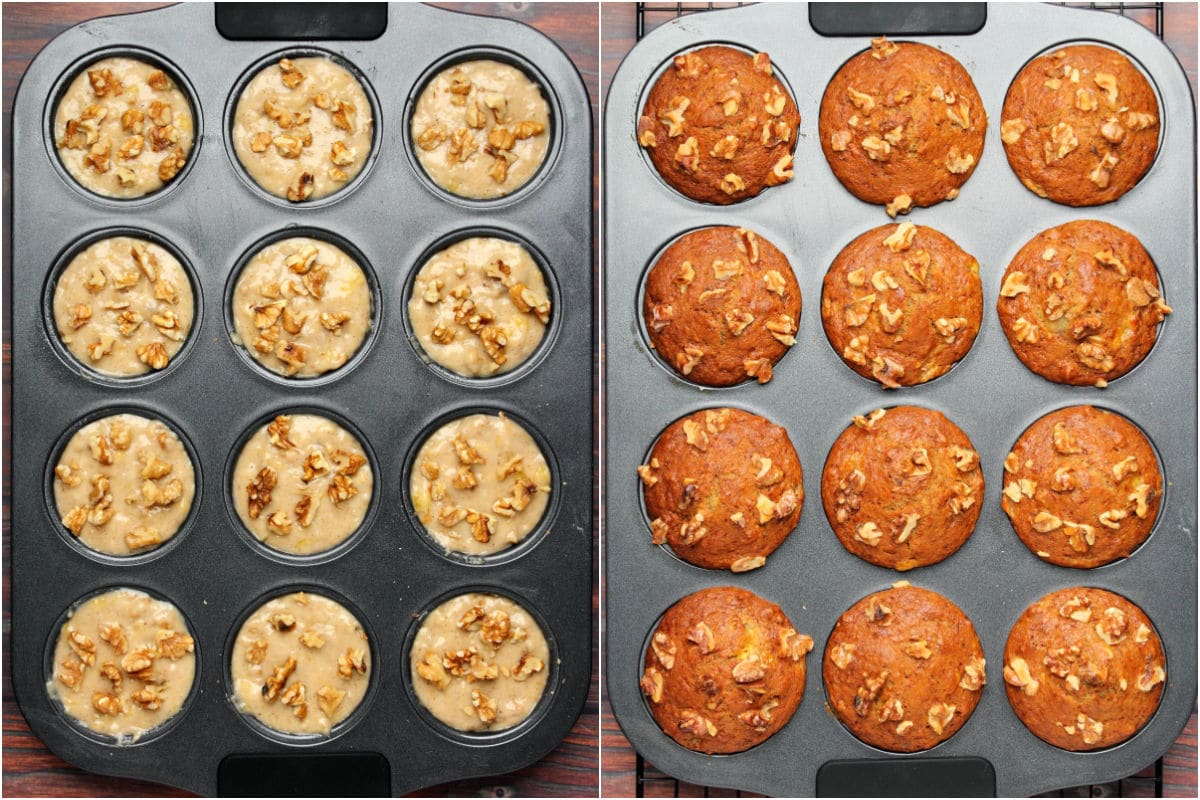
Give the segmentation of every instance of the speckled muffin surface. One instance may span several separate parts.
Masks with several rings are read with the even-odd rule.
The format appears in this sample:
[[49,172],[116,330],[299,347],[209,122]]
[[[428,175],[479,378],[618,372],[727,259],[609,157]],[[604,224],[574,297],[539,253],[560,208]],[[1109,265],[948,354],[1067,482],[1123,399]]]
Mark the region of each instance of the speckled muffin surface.
[[1155,265],[1137,237],[1109,223],[1093,220],[1078,220],[1045,230],[1026,243],[1007,266],[996,305],[1002,327],[1016,355],[1031,370],[1049,380],[1060,383],[1105,387],[1107,382],[1125,374],[1144,359],[1156,341],[1158,325],[1172,311],[1162,297]]
[[763,417],[733,407],[702,410],[675,421],[664,430],[651,451],[648,463],[638,467],[654,545],[667,543],[678,556],[697,566],[741,572],[760,567],[797,525],[804,499],[801,464],[786,430]]
[[772,379],[774,366],[794,343],[801,311],[801,292],[787,257],[764,238],[747,229],[723,226],[695,230],[680,237],[661,254],[644,281],[643,316],[651,344],[661,358],[686,380],[709,386],[728,386],[752,378],[763,384]]
[[806,675],[805,657],[814,644],[810,636],[798,633],[780,607],[747,590],[728,586],[704,589],[678,600],[663,616],[647,648],[641,688],[654,718],[667,735],[688,749],[710,754],[741,752],[770,738],[787,724],[803,699]]
[[930,748],[952,737],[968,721],[981,696],[986,679],[984,652],[970,620],[955,604],[938,593],[900,581],[890,589],[867,596],[841,615],[831,634],[823,657],[823,673],[828,703],[838,718],[855,736],[866,743],[892,752],[916,752]]
[[967,354],[976,338],[982,319],[982,292],[978,262],[948,237],[934,229],[906,222],[876,228],[860,235],[839,253],[824,278],[821,311],[823,324],[830,343],[852,370],[889,388],[920,384],[942,375]]
[[1004,680],[1008,698],[1015,714],[1034,735],[1055,746],[1072,751],[1097,750],[1121,743],[1139,731],[1156,711],[1166,682],[1165,652],[1149,618],[1139,607],[1123,597],[1101,589],[1077,587],[1052,592],[1028,607],[1012,628],[1005,648]]
[[976,168],[983,151],[988,117],[971,77],[957,60],[940,50],[914,42],[892,42],[883,37],[871,41],[871,47],[848,60],[831,79],[821,102],[818,134],[824,154],[837,178],[849,192],[868,203],[885,204],[890,216],[953,199]]
[[1090,406],[1074,406],[1049,413],[1030,426],[1019,438],[1004,462],[1005,482],[1002,505],[1021,541],[1040,558],[1060,566],[1083,568],[1096,567],[1129,555],[1148,537],[1157,519],[1163,484],[1155,452],[1143,433],[1123,416]]
[[1156,95],[1145,76],[1121,52],[1097,45],[1073,45],[1031,60],[1009,86],[1002,112],[1001,135],[1010,166],[1025,186],[1038,195],[1069,206],[1091,206],[1111,202],[1130,190],[1149,169],[1158,147],[1160,117]]
[[767,53],[751,53],[725,46],[710,46],[677,55],[652,88],[637,124],[638,142],[665,181],[690,199],[729,205],[757,195],[766,188],[787,182],[793,178],[793,157],[800,116],[794,100],[775,74]]
[[940,412],[913,406],[901,406],[853,417],[853,423],[837,438],[825,462],[820,493],[826,515],[837,537],[848,551],[870,563],[903,571],[936,563],[956,552],[971,535],[979,516],[985,483],[978,454],[966,434]]

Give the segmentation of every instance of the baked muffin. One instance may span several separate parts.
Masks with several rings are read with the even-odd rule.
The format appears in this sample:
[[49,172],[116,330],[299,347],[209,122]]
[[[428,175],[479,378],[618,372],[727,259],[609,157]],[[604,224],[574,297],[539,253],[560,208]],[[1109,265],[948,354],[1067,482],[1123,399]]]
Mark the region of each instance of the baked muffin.
[[550,109],[538,85],[516,67],[485,59],[458,63],[441,71],[430,81],[416,102],[410,132],[420,164],[432,181],[453,194],[476,199],[506,196],[528,183],[544,161],[550,145]]
[[175,606],[134,589],[118,588],[93,596],[72,610],[59,632],[52,663],[53,677],[45,684],[50,697],[58,702],[65,714],[92,731],[111,737],[121,744],[135,742],[179,713],[193,686],[196,666],[195,645],[184,618]]
[[952,737],[969,719],[979,701],[986,678],[983,651],[970,619],[952,602],[938,593],[899,582],[858,602],[840,616],[827,642],[823,662],[824,683],[830,707],[848,730],[865,743],[891,752],[916,752],[930,748]]
[[638,467],[654,545],[668,544],[677,555],[696,566],[742,572],[760,567],[797,525],[804,499],[801,464],[785,429],[763,417],[735,408],[718,408],[696,412],[669,424],[655,443],[647,463]]
[[1052,592],[1028,607],[1012,628],[1006,644],[1004,674],[1007,695],[1014,712],[1031,732],[1050,744],[1071,751],[1097,750],[1119,744],[1134,735],[1149,721],[1159,704],[1166,680],[1164,648],[1149,619],[1141,609],[1122,596],[1098,588],[1076,587]]
[[764,238],[747,229],[722,226],[695,230],[680,237],[661,254],[644,281],[643,315],[652,346],[666,363],[687,380],[709,386],[729,386],[754,377],[762,384],[771,380],[774,366],[794,343],[801,311],[801,294],[788,258]]
[[780,607],[745,589],[727,586],[704,589],[683,598],[666,611],[653,634],[645,656],[645,670],[640,684],[654,719],[668,736],[687,749],[709,754],[742,752],[768,739],[787,724],[803,698],[806,676],[805,656],[814,646],[811,637],[798,633]]
[[853,417],[853,423],[836,440],[828,455],[822,476],[821,494],[825,513],[834,532],[847,550],[870,563],[903,571],[940,562],[958,550],[972,534],[980,512],[984,481],[978,454],[967,436],[940,412],[913,406],[899,406]]
[[889,388],[920,384],[944,374],[970,350],[982,321],[982,293],[978,262],[948,237],[934,229],[906,222],[878,227],[859,236],[840,252],[824,278],[821,311],[825,332],[835,350],[852,370]]
[[119,200],[137,198],[158,191],[175,179],[189,159],[195,135],[191,103],[173,79],[157,66],[131,57],[109,57],[91,64],[69,84],[56,107],[54,126],[55,144],[60,160],[72,178],[89,191]]
[[1157,517],[1162,491],[1162,478],[1154,450],[1142,432],[1122,416],[1090,406],[1075,406],[1054,411],[1038,420],[1022,434],[1004,461],[1005,479],[1002,506],[1022,542],[1041,558],[1062,567],[1092,568],[1128,556],[1149,536]]
[[195,310],[191,283],[181,264],[168,250],[151,241],[135,237],[119,236],[100,239],[75,255],[56,280],[53,304],[54,324],[63,345],[79,363],[97,372],[117,378],[132,377],[164,369],[181,349],[191,331]]
[[1149,169],[1157,149],[1160,130],[1158,100],[1148,80],[1122,53],[1109,48],[1091,44],[1069,46],[1031,60],[1016,77],[1007,92],[1002,113],[1001,136],[1010,166],[1025,186],[1038,195],[1069,206],[1091,206],[1114,201],[1134,186]]
[[839,181],[854,195],[867,203],[884,204],[890,216],[954,199],[977,165],[984,149],[987,118],[983,103],[969,74],[955,58],[930,46],[913,42],[892,42],[882,37],[871,41],[871,47],[848,60],[832,78],[822,99],[819,121],[819,139],[826,158]]
[[361,171],[371,151],[373,136],[372,108],[361,84],[352,72],[328,57],[316,56],[283,59],[260,70],[240,93],[232,122],[232,139],[239,162],[253,180],[265,191],[294,203],[318,199],[339,191]]
[[70,438],[54,468],[54,501],[63,526],[84,545],[98,552],[120,557],[154,550],[173,537],[189,516],[195,495],[195,476],[191,457],[178,436],[164,422],[132,413],[110,415],[84,425]]
[[1103,387],[1140,363],[1154,345],[1159,324],[1172,310],[1163,300],[1154,263],[1136,236],[1108,223],[1094,220],[1077,220],[1041,232],[1021,248],[1005,272],[997,304],[998,316],[1009,342],[1019,359],[1031,370],[1049,380],[1060,383]]
[[767,188],[793,179],[793,154],[800,117],[795,101],[774,73],[768,56],[716,44],[678,55],[652,87],[637,125],[638,141],[666,183],[691,199],[724,205],[754,197]]

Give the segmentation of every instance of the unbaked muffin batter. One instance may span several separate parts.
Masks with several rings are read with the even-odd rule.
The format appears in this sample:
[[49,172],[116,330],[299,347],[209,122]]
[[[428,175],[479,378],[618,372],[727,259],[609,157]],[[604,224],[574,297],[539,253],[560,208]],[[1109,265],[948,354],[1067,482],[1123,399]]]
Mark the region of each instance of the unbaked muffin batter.
[[63,525],[84,544],[96,551],[121,556],[152,550],[172,538],[190,514],[195,488],[193,464],[179,437],[162,422],[126,412],[106,417],[85,425],[70,438],[55,467],[54,491],[56,506]]
[[234,290],[232,311],[237,340],[261,365],[283,376],[304,378],[318,376],[343,366],[360,348],[373,322],[373,307],[370,287],[362,267],[337,246],[318,239],[298,237],[280,240],[262,249],[241,271]]
[[429,534],[447,550],[476,555],[486,555],[502,551],[524,539],[539,522],[549,501],[551,474],[541,450],[527,431],[502,413],[496,415],[479,413],[448,422],[429,437],[417,455],[409,482],[413,506]]
[[524,185],[536,172],[546,156],[550,140],[549,107],[540,90],[520,69],[492,60],[479,60],[460,63],[438,73],[423,91],[414,110],[411,133],[421,165],[432,180],[452,194],[479,199],[502,197]]
[[242,626],[233,645],[230,670],[234,691],[233,701],[238,710],[255,717],[266,726],[283,733],[325,735],[354,712],[367,692],[370,678],[370,653],[366,634],[354,615],[334,600],[315,594],[299,592],[274,598],[257,609]]
[[95,371],[118,377],[130,377],[165,368],[183,346],[195,317],[191,282],[177,259],[163,247],[144,239],[122,236],[99,240],[75,256],[56,281],[53,308],[55,325],[62,343],[80,363]]
[[362,446],[355,436],[330,419],[314,414],[280,415],[251,436],[242,449],[233,474],[231,489],[238,515],[249,531],[267,546],[296,555],[308,555],[328,550],[346,539],[361,526],[370,504],[373,490],[373,473]]
[[524,363],[541,342],[551,314],[551,305],[543,274],[524,247],[514,242],[492,237],[474,237],[459,242],[432,256],[419,271],[408,306],[412,328],[424,352],[440,365],[466,377],[483,377],[507,372]]
[[373,131],[372,109],[361,84],[348,70],[326,57],[283,58],[276,64],[264,68],[248,83],[237,103],[232,134],[237,157],[252,179],[268,192],[293,202],[319,199],[340,190],[360,172],[371,150]]
[[195,674],[194,641],[181,614],[172,604],[132,589],[118,588],[93,597],[77,607],[62,626],[54,653],[52,678],[46,684],[50,697],[60,703],[65,713],[93,731],[113,737],[120,743],[133,742],[176,715],[190,692]]
[[193,145],[194,133],[192,111],[187,98],[174,81],[158,67],[129,57],[112,57],[93,63],[74,79],[59,102],[55,117],[55,144],[62,163],[74,179],[89,190],[105,196],[124,199],[137,198],[156,191],[175,178],[186,163]]
[[526,718],[537,705],[544,692],[550,670],[550,652],[542,631],[532,616],[512,600],[491,594],[469,593],[448,600],[429,613],[415,637],[410,656],[413,687],[420,702],[436,719],[460,731],[497,731],[511,728]]

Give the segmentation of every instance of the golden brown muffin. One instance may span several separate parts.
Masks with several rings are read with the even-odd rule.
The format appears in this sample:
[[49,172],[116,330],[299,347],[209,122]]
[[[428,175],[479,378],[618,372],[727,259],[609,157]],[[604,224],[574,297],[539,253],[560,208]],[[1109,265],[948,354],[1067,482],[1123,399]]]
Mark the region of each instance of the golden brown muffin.
[[759,568],[797,525],[804,499],[801,464],[785,429],[760,416],[733,407],[703,410],[675,421],[663,431],[652,449],[648,464],[638,466],[654,545],[668,544],[677,555],[696,566],[742,572]]
[[823,658],[823,675],[830,706],[844,725],[858,738],[868,744],[894,752],[913,752],[928,749],[950,738],[967,722],[979,700],[986,680],[983,650],[970,620],[955,604],[938,593],[899,581],[892,588],[869,595],[842,614],[830,636]]
[[773,367],[794,343],[801,311],[801,293],[788,259],[766,239],[747,229],[724,226],[700,229],[681,236],[664,251],[646,277],[642,312],[653,349],[679,374],[696,383],[711,386],[729,386],[753,377],[765,384],[773,376]]
[[1155,453],[1143,433],[1123,416],[1089,406],[1075,406],[1054,411],[1042,417],[1022,434],[1004,461],[1005,481],[1002,505],[1022,543],[1041,558],[1062,567],[1092,568],[1128,556],[1148,537],[1156,521],[1162,490],[1162,478]]
[[1009,88],[1002,111],[1001,136],[1011,168],[1026,187],[1038,195],[1069,206],[1091,206],[1111,202],[1132,188],[1151,166],[1157,149],[1159,134],[1159,110],[1155,94],[1146,78],[1121,52],[1095,45],[1073,45],[1034,59],[1023,68]]
[[1102,589],[1075,587],[1050,593],[1027,608],[1010,632],[1005,651],[1004,681],[1009,701],[1017,717],[1038,737],[1055,746],[1074,752],[1108,748],[1128,739],[1144,726],[1158,707],[1166,679],[1164,649],[1145,612],[1125,598]]
[[869,203],[884,204],[890,216],[908,212],[914,205],[924,207],[955,198],[977,165],[983,151],[987,121],[983,103],[969,74],[955,58],[939,50],[916,42],[891,42],[883,37],[871,41],[871,47],[847,61],[829,83],[822,100],[819,121],[819,139],[826,158],[839,181],[855,196]]
[[803,698],[806,675],[805,656],[814,646],[811,637],[798,633],[780,607],[745,589],[727,586],[704,589],[683,598],[665,612],[647,648],[644,673],[640,683],[654,718],[665,733],[685,748],[709,754],[741,752],[766,740],[787,724]]
[[913,406],[900,406],[889,409],[877,409],[866,416],[857,416],[832,446],[822,476],[821,498],[829,522],[845,549],[870,563],[903,571],[940,562],[958,550],[971,535],[980,512],[984,481],[978,455],[967,435],[940,412]]
[[852,370],[889,388],[920,384],[944,374],[970,350],[982,321],[982,293],[978,262],[948,237],[934,229],[906,222],[876,228],[860,235],[840,252],[824,278],[821,311],[825,331],[833,347]]
[[645,149],[656,169],[667,183],[691,199],[725,205],[756,196],[766,187],[788,182],[793,176],[793,157],[800,116],[791,94],[775,76],[767,53],[749,53],[728,46],[710,46],[676,56],[671,67],[662,73],[649,94],[637,127],[639,144]]
[[1137,237],[1108,223],[1092,220],[1077,220],[1043,231],[1021,248],[1005,272],[997,304],[999,319],[1016,356],[1034,372],[1053,382],[1104,387],[1108,381],[1124,375],[1148,354],[1157,337],[1157,326],[1172,310],[1161,297],[1156,267]]

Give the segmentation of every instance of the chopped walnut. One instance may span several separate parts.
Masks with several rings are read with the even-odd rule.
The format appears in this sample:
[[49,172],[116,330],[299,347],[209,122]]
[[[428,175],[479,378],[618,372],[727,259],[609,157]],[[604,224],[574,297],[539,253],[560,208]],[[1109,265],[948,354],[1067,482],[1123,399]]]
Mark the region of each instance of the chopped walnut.
[[715,737],[719,729],[712,721],[689,709],[683,709],[680,713],[680,718],[677,724],[680,729],[696,736],[702,736],[706,734],[711,737]]
[[1028,663],[1022,658],[1016,656],[1003,668],[1004,678],[1007,683],[1021,689],[1028,696],[1035,695],[1039,687],[1039,682],[1033,678],[1030,672]]
[[664,633],[660,631],[654,634],[651,643],[651,647],[656,659],[663,668],[668,671],[672,669],[675,663],[677,649],[675,643]]
[[248,512],[251,519],[257,519],[263,510],[271,501],[271,491],[277,483],[277,474],[269,467],[263,467],[252,481],[246,487],[248,502]]
[[472,705],[476,710],[480,720],[486,724],[494,723],[497,713],[497,705],[495,700],[489,698],[481,692],[472,689],[471,696]]

